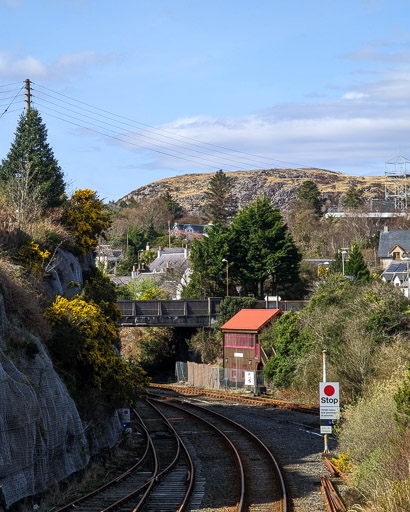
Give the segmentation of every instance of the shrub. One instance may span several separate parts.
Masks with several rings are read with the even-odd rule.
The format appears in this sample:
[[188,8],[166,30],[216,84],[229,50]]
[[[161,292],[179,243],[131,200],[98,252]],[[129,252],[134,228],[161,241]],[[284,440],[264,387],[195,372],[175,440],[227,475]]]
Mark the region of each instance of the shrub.
[[339,437],[339,448],[350,455],[353,473],[353,483],[367,502],[363,510],[391,512],[406,510],[409,505],[409,480],[410,437],[408,427],[400,432],[394,418],[396,407],[394,398],[399,380],[397,376],[389,381],[373,387],[369,392],[345,413],[345,419],[340,428]]
[[78,190],[74,193],[69,202],[64,217],[64,221],[68,227],[72,230],[77,246],[83,255],[95,249],[98,244],[98,236],[105,236],[104,231],[109,228],[111,216],[103,211],[103,204],[95,192],[89,189]]
[[212,330],[208,331],[201,329],[189,339],[186,340],[189,347],[192,350],[201,357],[201,361],[206,364],[214,364],[220,362],[223,356],[223,351],[222,334],[220,330]]
[[46,311],[45,316],[53,328],[53,335],[49,345],[50,350],[77,403],[84,414],[89,414],[88,402],[93,404],[94,413],[97,406],[106,413],[125,403],[131,404],[137,393],[142,393],[144,387],[147,383],[145,372],[139,368],[132,370],[123,359],[118,356],[114,347],[117,337],[115,323],[109,320],[97,304],[85,301],[77,296],[70,300],[58,296],[50,308]]
[[23,267],[29,272],[33,274],[37,277],[41,276],[43,268],[47,259],[50,257],[50,253],[47,249],[41,250],[38,244],[33,241],[29,242],[26,242],[22,245],[14,256],[15,259],[20,262]]

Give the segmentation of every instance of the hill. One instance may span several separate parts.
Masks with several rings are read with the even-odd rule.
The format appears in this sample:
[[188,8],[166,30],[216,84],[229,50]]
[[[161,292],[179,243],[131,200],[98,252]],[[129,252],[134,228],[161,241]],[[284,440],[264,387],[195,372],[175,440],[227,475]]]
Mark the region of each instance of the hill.
[[[365,198],[384,198],[384,176],[368,177],[353,176],[322,169],[268,169],[260,170],[227,172],[226,175],[234,179],[232,191],[238,210],[257,197],[266,194],[271,200],[275,204],[283,210],[287,210],[288,206],[296,197],[296,191],[303,181],[310,180],[314,181],[322,194],[330,200],[332,205],[337,205],[340,198],[350,186],[364,188]],[[157,181],[134,190],[123,197],[118,202],[128,202],[133,199],[139,202],[144,199],[158,197],[168,192],[175,201],[176,199],[189,215],[201,215],[204,201],[204,193],[208,186],[209,180],[215,173],[204,173],[202,174],[188,174]]]

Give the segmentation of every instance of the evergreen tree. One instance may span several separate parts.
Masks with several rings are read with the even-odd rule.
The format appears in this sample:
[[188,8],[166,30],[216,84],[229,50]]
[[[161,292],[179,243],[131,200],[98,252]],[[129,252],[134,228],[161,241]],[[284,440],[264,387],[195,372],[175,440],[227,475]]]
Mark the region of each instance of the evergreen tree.
[[233,178],[229,177],[220,169],[210,180],[208,188],[205,193],[205,200],[204,211],[207,218],[215,223],[227,224],[228,220],[234,213],[232,191]]
[[316,184],[312,180],[304,181],[296,192],[298,199],[304,200],[311,204],[317,216],[322,216],[322,207],[326,199],[321,198],[319,190]]
[[346,264],[346,274],[354,277],[354,280],[369,280],[370,276],[370,273],[365,262],[362,254],[360,250],[357,245],[354,245],[350,254],[349,259]]
[[344,208],[357,208],[362,205],[364,201],[363,194],[363,189],[361,188],[356,188],[352,186],[347,189],[345,196],[342,200],[342,204]]
[[62,196],[65,190],[65,186],[63,173],[55,158],[52,150],[47,141],[47,130],[37,110],[31,110],[21,115],[15,134],[15,139],[6,158],[2,160],[0,167],[0,181],[6,184],[15,177],[18,177],[22,169],[30,168],[33,176],[33,187],[38,189],[40,195],[44,202],[45,207],[58,206],[62,201]]
[[341,250],[335,253],[335,254],[332,261],[330,262],[329,269],[329,273],[333,274],[340,273],[340,275],[343,271],[343,262]]
[[264,284],[270,274],[274,275],[278,289],[282,288],[299,280],[299,264],[301,260],[301,256],[293,241],[292,237],[288,232],[287,226],[283,221],[280,211],[271,205],[266,197],[256,199],[250,205],[241,210],[231,225],[231,242],[230,246],[231,258],[235,264],[232,268],[233,274],[239,284],[244,285],[246,291],[253,293],[256,297],[262,297],[264,293]]
[[207,231],[207,235],[198,240],[193,240],[191,248],[190,259],[192,272],[189,283],[182,293],[184,298],[190,297],[201,298],[223,296],[226,294],[226,264],[221,260],[224,259],[230,261],[229,246],[229,233],[227,228],[221,224],[215,224]]
[[182,215],[182,209],[180,205],[176,200],[172,199],[172,197],[168,189],[163,197],[166,207],[174,220],[181,217]]

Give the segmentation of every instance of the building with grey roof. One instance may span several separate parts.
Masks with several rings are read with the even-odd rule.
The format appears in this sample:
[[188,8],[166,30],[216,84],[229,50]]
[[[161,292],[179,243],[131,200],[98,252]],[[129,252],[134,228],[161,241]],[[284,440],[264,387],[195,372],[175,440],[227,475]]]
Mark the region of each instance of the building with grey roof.
[[410,253],[410,230],[394,230],[390,231],[385,227],[384,231],[381,231],[380,235],[378,251],[378,255],[380,259],[382,268],[387,269],[391,263],[406,260]]

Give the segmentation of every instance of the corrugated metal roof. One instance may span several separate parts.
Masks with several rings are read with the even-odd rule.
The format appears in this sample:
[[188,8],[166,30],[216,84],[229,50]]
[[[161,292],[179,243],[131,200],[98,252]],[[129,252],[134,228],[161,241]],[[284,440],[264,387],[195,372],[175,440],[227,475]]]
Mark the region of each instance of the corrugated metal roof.
[[380,236],[378,252],[378,256],[383,258],[387,258],[391,256],[389,252],[395,245],[399,245],[406,252],[410,251],[410,230],[395,230],[391,231],[381,231]]
[[277,309],[242,309],[220,328],[223,330],[247,330],[258,331],[272,319],[276,316],[281,314],[281,310]]

